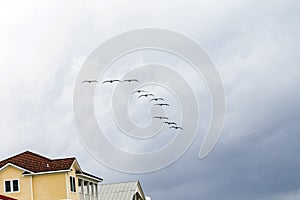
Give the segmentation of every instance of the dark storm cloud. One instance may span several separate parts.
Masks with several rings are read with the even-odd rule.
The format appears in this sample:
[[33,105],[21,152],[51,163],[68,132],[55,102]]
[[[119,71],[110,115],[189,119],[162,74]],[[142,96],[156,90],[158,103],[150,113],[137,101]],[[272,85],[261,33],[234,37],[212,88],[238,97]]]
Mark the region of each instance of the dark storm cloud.
[[[4,32],[0,34],[1,44],[0,52],[3,57],[0,61],[1,117],[1,136],[7,141],[0,154],[2,158],[27,148],[51,157],[76,156],[84,169],[103,177],[105,182],[122,181],[140,179],[146,194],[156,199],[167,199],[244,200],[295,200],[300,198],[299,154],[300,128],[300,62],[299,37],[300,33],[299,18],[299,1],[230,1],[222,2],[216,1],[198,2],[164,1],[164,3],[135,1],[131,7],[124,8],[116,5],[128,6],[130,3],[102,2],[84,3],[80,1],[72,6],[67,3],[54,3],[50,5],[39,4],[34,8],[28,2],[19,10],[13,5],[0,5],[0,22]],[[147,26],[173,29],[187,35],[204,46],[216,64],[224,81],[227,98],[227,119],[221,139],[211,154],[203,160],[196,159],[201,141],[200,135],[182,158],[169,167],[154,173],[135,175],[124,174],[107,168],[95,161],[82,146],[75,129],[72,118],[72,104],[73,86],[79,69],[85,57],[101,42],[120,32]],[[56,17],[50,17],[54,12]]]

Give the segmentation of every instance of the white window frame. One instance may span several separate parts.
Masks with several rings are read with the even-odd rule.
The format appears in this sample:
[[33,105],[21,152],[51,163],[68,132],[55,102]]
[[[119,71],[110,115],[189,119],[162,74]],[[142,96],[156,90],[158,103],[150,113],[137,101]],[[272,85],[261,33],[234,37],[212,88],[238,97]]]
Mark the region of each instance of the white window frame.
[[[20,191],[20,180],[18,179],[5,179],[3,182],[4,188],[4,192],[7,193],[19,193]],[[14,191],[13,185],[13,181],[17,181],[18,183],[18,191]],[[10,183],[11,191],[9,192],[6,191],[6,184],[5,184],[8,180]]]

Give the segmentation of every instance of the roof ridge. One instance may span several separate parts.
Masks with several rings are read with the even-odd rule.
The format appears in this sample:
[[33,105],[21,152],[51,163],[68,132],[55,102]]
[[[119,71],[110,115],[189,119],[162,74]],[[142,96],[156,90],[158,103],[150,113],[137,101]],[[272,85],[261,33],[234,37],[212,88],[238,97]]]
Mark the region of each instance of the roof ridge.
[[51,159],[51,161],[56,161],[70,159],[75,159],[76,161],[76,157],[69,157],[65,158],[61,158],[55,159]]
[[13,156],[7,158],[3,160],[0,160],[0,162],[1,162],[12,159],[13,158],[26,154],[31,154],[31,155],[39,157],[45,159],[49,161],[56,161],[68,159],[75,159],[76,161],[76,157],[71,157],[61,158],[55,159],[49,158],[45,156],[39,154],[28,150],[25,151],[20,153],[19,153]]
[[0,162],[4,162],[8,160],[12,159],[21,155],[23,155],[27,153],[29,153],[33,155],[39,155],[28,150],[26,150],[26,151],[19,153],[15,155],[9,157],[2,160],[0,160]]
[[[45,159],[49,160],[49,161],[53,160],[49,158],[41,155],[33,152],[32,151],[28,151],[28,150],[23,153],[23,154],[28,153],[35,156]],[[20,155],[22,154],[18,154],[17,156]]]
[[138,183],[139,181],[140,180],[137,180],[133,181],[129,181],[121,182],[113,183],[115,182],[107,183],[100,184],[100,186],[103,185],[110,185],[123,184],[134,183]]

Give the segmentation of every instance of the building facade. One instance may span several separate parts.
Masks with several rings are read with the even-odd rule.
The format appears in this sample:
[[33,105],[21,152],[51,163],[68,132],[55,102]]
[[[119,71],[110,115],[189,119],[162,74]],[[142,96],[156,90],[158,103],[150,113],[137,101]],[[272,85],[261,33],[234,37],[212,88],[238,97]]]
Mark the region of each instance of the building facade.
[[83,171],[75,158],[51,159],[45,157],[29,151],[27,151],[11,157],[4,160],[0,161],[0,195],[13,198],[20,200],[60,200],[64,199],[73,200],[94,200],[98,199],[98,183],[102,181],[102,179],[96,176],[90,174]]

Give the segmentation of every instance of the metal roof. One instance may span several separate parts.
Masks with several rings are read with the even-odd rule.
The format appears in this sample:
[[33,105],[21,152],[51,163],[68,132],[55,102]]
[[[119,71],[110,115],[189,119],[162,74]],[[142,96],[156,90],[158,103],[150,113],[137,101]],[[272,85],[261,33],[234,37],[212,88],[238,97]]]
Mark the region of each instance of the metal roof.
[[110,184],[101,184],[99,188],[99,200],[132,200],[134,195],[138,192],[142,198],[145,198],[142,190],[140,185],[138,181],[133,181],[135,182],[116,183]]

